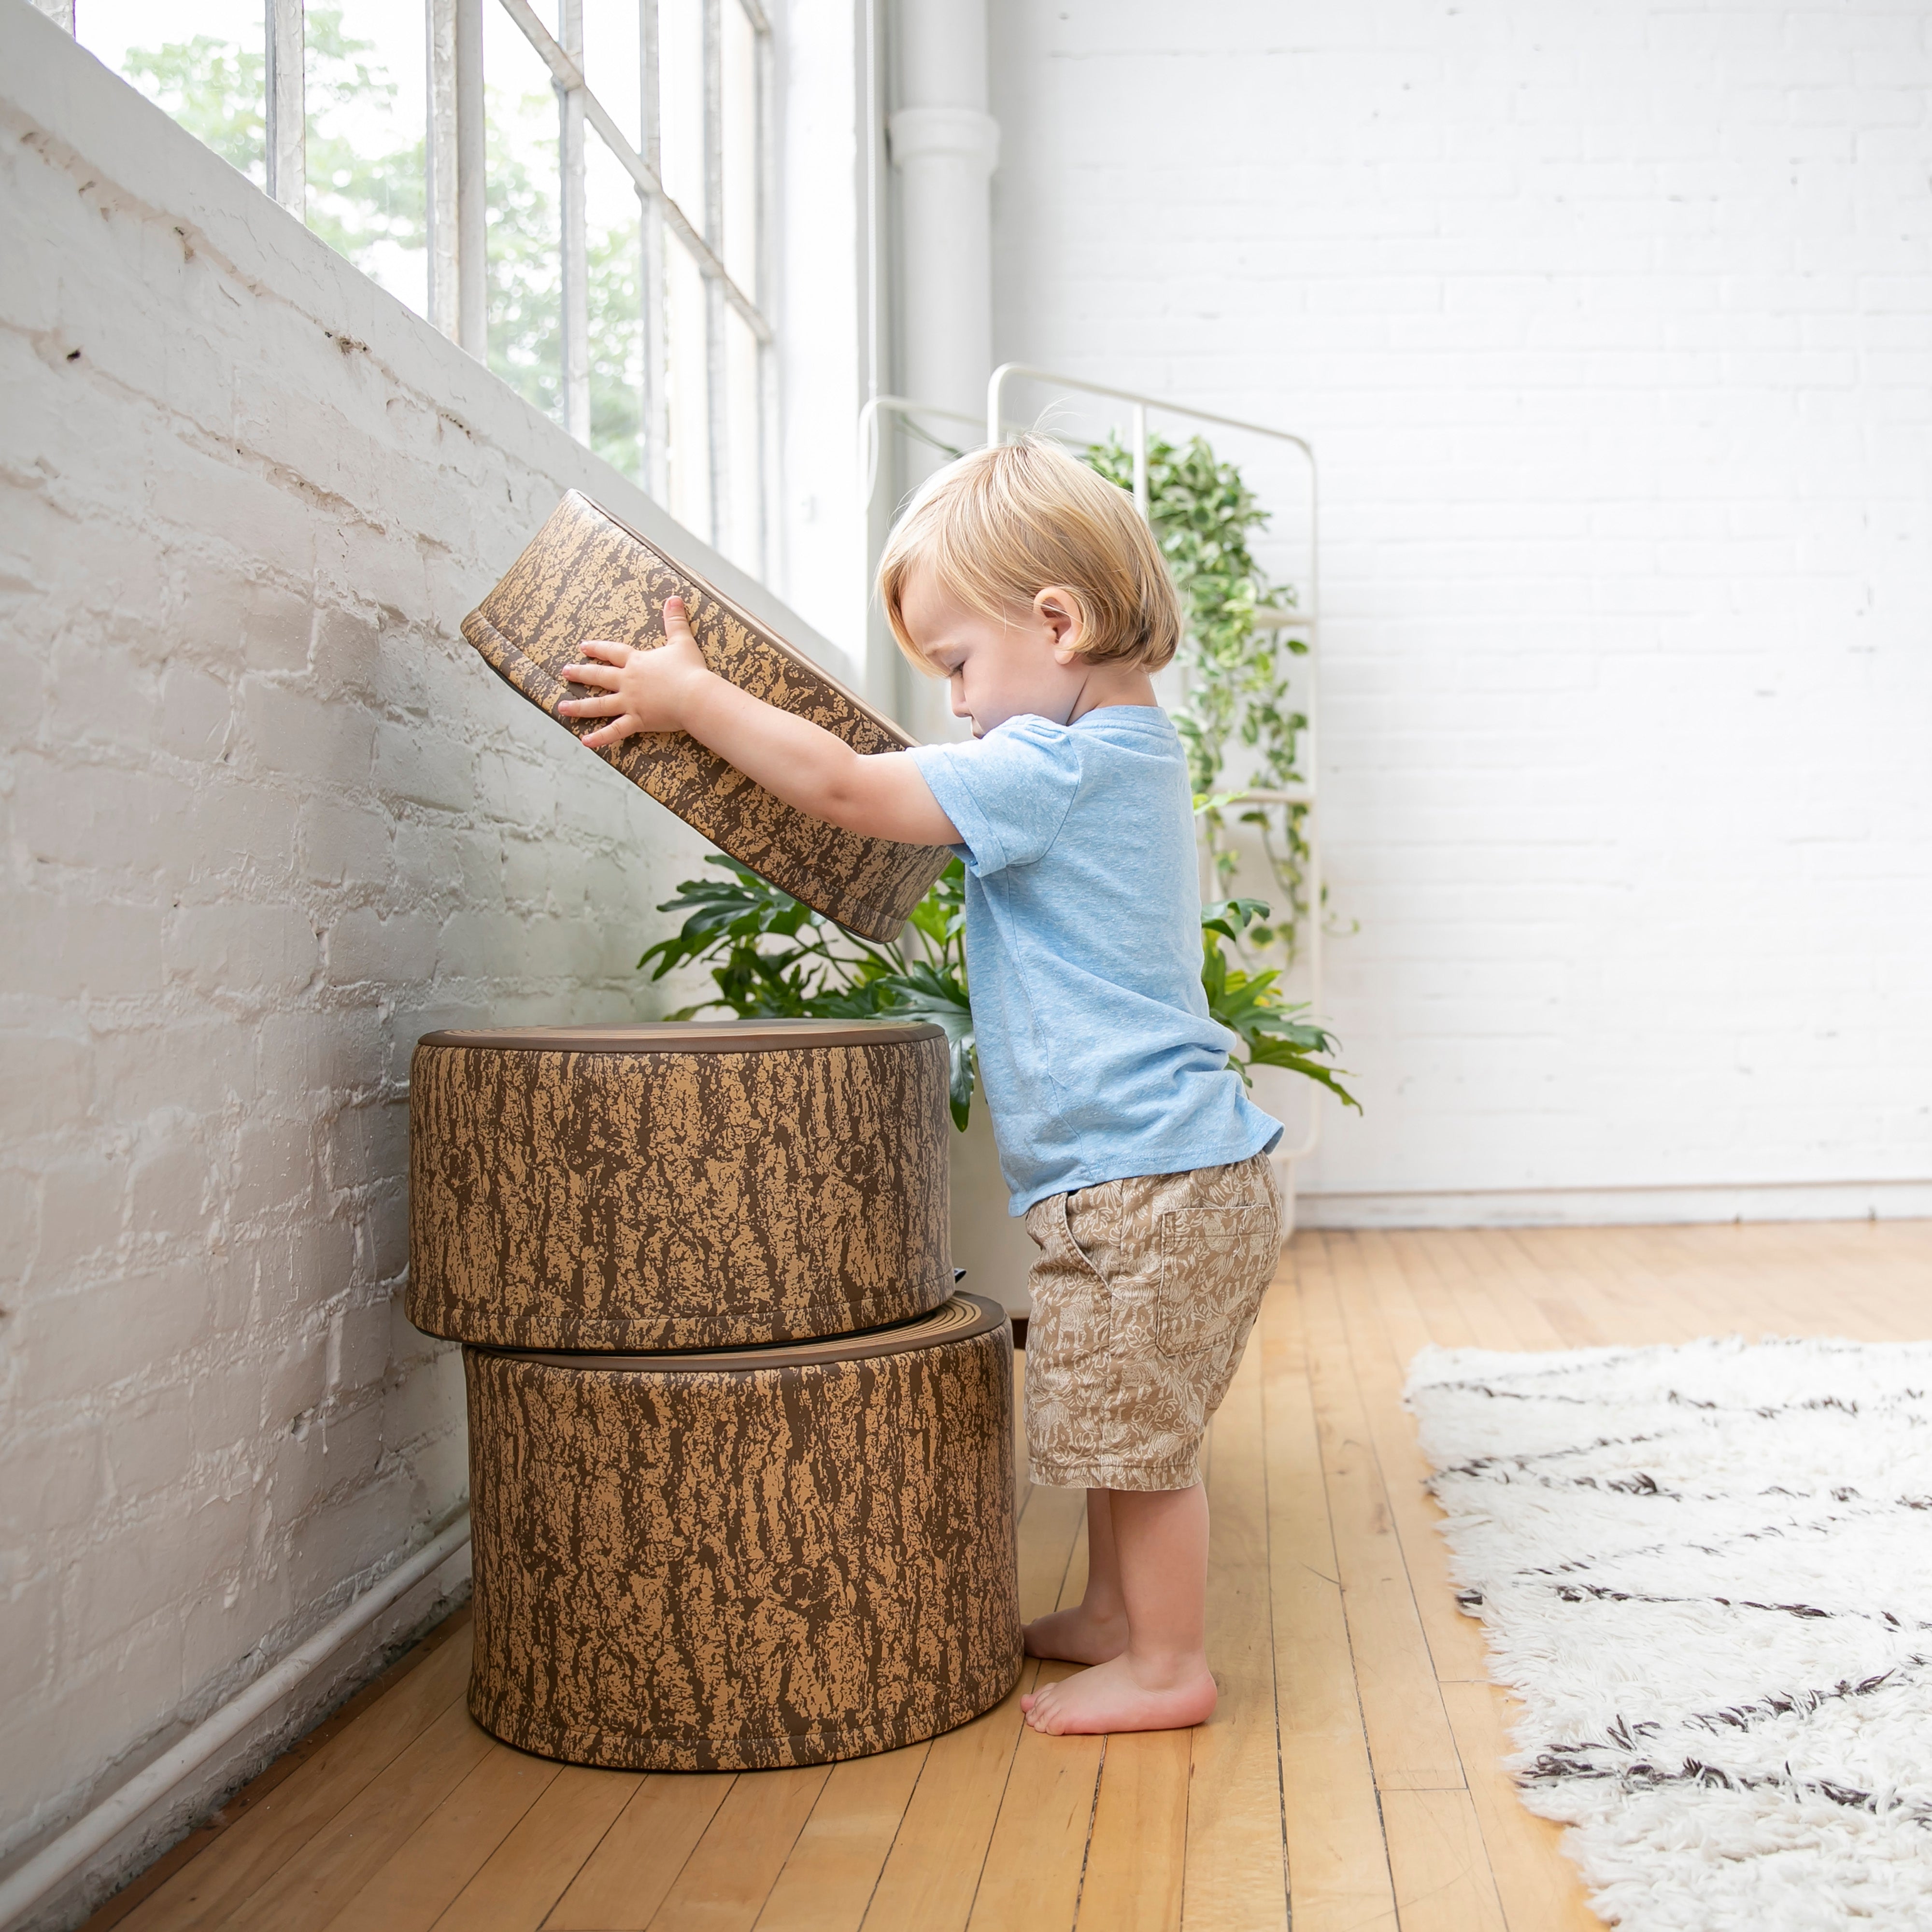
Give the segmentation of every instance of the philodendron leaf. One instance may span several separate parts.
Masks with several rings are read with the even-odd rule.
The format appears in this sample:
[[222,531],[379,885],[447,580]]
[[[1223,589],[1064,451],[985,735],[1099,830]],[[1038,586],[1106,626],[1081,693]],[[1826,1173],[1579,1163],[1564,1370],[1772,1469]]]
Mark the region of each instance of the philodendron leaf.
[[950,1065],[949,1105],[956,1129],[963,1132],[967,1127],[975,1086],[974,1025],[969,998],[962,982],[922,961],[902,974],[888,975],[879,983],[891,988],[895,1015],[932,1022],[944,1029],[948,1040]]

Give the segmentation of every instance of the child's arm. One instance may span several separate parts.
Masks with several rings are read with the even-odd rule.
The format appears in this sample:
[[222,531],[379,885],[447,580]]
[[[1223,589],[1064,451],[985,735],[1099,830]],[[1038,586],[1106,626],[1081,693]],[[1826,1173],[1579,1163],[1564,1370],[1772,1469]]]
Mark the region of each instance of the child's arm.
[[645,650],[600,640],[586,640],[579,648],[589,662],[566,667],[562,676],[599,694],[566,701],[558,708],[566,717],[611,719],[582,741],[598,748],[638,733],[684,730],[785,803],[821,820],[862,834],[913,844],[952,844],[960,838],[911,759],[903,754],[859,754],[842,740],[808,721],[766,704],[708,670],[692,637],[681,598],[664,604],[666,644]]

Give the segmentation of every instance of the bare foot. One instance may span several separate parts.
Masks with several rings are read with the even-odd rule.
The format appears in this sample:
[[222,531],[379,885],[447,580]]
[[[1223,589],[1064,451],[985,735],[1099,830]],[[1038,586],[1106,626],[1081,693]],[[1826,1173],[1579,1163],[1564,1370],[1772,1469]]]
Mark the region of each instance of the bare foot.
[[1097,1616],[1082,1605],[1041,1616],[1025,1624],[1024,1646],[1028,1655],[1094,1665],[1106,1662],[1120,1654],[1126,1646],[1127,1624],[1124,1609],[1110,1616]]
[[1124,1655],[1041,1688],[1020,1699],[1030,1726],[1048,1735],[1066,1735],[1186,1728],[1207,1721],[1217,1702],[1217,1688],[1204,1660],[1198,1659],[1158,1682],[1143,1682]]

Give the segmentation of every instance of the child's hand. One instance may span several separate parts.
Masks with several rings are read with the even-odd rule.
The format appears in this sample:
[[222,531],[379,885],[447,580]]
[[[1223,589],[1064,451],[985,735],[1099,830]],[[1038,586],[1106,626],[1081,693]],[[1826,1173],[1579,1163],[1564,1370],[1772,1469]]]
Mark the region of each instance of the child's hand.
[[634,734],[682,730],[686,710],[699,681],[711,677],[688,626],[682,600],[674,596],[663,606],[667,642],[661,647],[644,650],[606,640],[585,640],[579,647],[584,657],[595,662],[570,664],[561,674],[566,680],[592,688],[598,694],[562,701],[559,714],[570,718],[608,718],[613,722],[584,736],[580,742],[595,749],[613,744]]

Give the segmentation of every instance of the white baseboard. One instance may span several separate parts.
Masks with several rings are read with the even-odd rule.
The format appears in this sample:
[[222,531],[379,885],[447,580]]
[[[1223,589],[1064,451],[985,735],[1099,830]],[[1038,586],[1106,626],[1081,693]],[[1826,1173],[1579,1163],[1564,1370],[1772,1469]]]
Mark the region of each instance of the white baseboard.
[[1302,1192],[1296,1205],[1298,1225],[1310,1228],[1622,1225],[1932,1218],[1932,1179],[1796,1183],[1502,1190],[1328,1190]]

